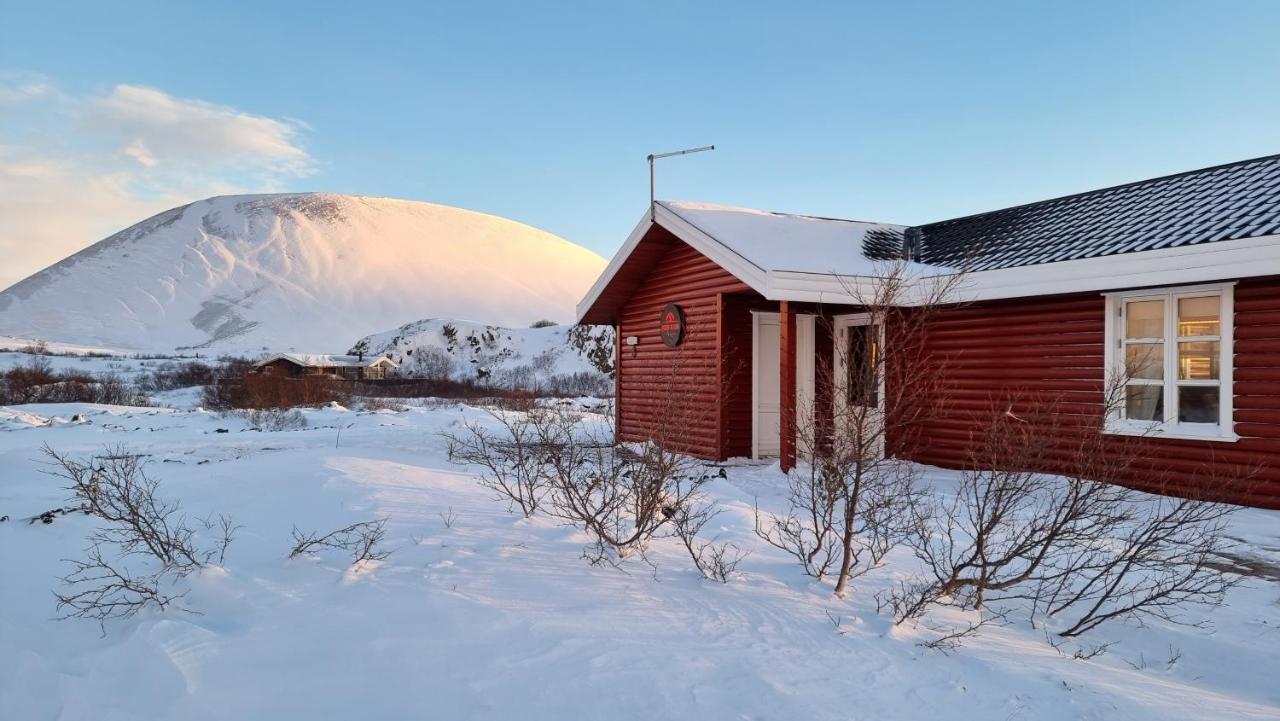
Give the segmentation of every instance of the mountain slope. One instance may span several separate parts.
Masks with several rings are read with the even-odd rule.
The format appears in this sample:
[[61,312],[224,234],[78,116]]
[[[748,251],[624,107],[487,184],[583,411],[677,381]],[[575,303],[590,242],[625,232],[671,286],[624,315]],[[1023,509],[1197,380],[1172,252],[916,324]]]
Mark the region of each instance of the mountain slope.
[[571,320],[574,305],[606,263],[600,256],[548,233],[506,219],[430,203],[328,194],[298,194],[216,197],[167,211],[114,235],[0,292],[0,334],[137,349],[205,348],[220,352],[272,350],[339,351],[355,337],[429,316],[477,319],[522,327],[537,319]]

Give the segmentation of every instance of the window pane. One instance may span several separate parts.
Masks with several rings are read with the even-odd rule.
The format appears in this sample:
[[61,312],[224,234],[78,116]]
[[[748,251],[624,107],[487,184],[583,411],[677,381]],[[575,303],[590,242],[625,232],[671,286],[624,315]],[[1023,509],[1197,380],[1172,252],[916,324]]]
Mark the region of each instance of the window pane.
[[1164,343],[1132,343],[1127,345],[1126,352],[1126,377],[1132,379],[1141,379],[1162,380],[1164,376]]
[[1178,347],[1178,371],[1180,380],[1219,380],[1220,343],[1215,340],[1210,342],[1179,342]]
[[878,407],[878,367],[880,362],[878,342],[879,334],[878,326],[868,325],[848,326],[847,332],[846,365],[847,374],[846,383],[848,404],[855,406]]
[[1219,423],[1219,387],[1186,386],[1178,388],[1178,418],[1179,422],[1196,423]]
[[1216,296],[1210,297],[1184,298],[1178,299],[1178,332],[1180,336],[1219,335],[1219,317],[1220,299]]
[[1163,386],[1131,385],[1126,387],[1126,418],[1131,420],[1152,421],[1163,421],[1164,417],[1163,404]]
[[1164,338],[1164,300],[1153,300],[1151,301],[1139,301],[1126,303],[1126,336],[1130,338]]

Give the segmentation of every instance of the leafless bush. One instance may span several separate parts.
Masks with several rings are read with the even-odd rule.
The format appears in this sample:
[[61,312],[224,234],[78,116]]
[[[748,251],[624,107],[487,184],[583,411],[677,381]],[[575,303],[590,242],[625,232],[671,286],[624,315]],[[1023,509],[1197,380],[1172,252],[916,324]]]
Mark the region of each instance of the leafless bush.
[[[1060,413],[1052,403],[1045,402],[1036,417],[1008,412],[994,414],[971,470],[964,473],[954,498],[921,505],[910,545],[924,565],[926,577],[900,589],[895,610],[899,622],[920,616],[932,604],[950,604],[979,609],[1024,610],[1033,624],[1038,616],[1049,616],[1063,637],[1078,636],[1108,621],[1123,618],[1157,618],[1182,624],[1182,611],[1193,605],[1217,606],[1238,579],[1225,573],[1217,561],[1228,548],[1227,522],[1235,507],[1195,499],[1152,496],[1121,486],[1138,455],[1136,449],[1121,442],[1105,443],[1097,425]],[[1058,458],[1062,476],[1036,471],[1046,457]]]
[[108,373],[96,376],[88,373],[71,371],[55,371],[48,357],[36,356],[27,363],[0,373],[0,404],[49,403],[70,403],[75,402],[138,406],[150,406],[149,399],[113,373]]
[[315,375],[293,378],[265,373],[247,372],[238,377],[220,378],[217,383],[205,387],[203,403],[206,407],[219,410],[234,409],[286,409],[304,406],[316,407],[333,402],[345,404],[350,401],[350,383],[329,376]]
[[413,350],[412,374],[416,377],[434,380],[447,380],[453,377],[456,371],[457,364],[453,356],[446,350],[432,346],[419,346]]
[[904,539],[911,527],[913,503],[919,494],[917,467],[894,460],[913,439],[909,431],[931,412],[942,389],[944,362],[931,356],[922,342],[930,320],[964,277],[956,273],[933,281],[912,277],[907,263],[883,264],[873,284],[846,289],[862,310],[860,324],[838,325],[824,313],[820,319],[834,343],[833,359],[818,362],[816,397],[801,401],[798,414],[812,420],[796,423],[796,447],[809,465],[789,477],[787,509],[781,513],[756,513],[755,532],[763,540],[797,558],[806,574],[820,579],[834,572],[834,594],[844,596],[854,578],[878,566],[890,549]]
[[948,654],[960,648],[966,640],[976,635],[993,621],[990,617],[983,616],[978,619],[966,621],[963,625],[952,627],[930,627],[929,631],[938,634],[917,644],[924,648]]
[[323,535],[302,532],[295,526],[292,532],[294,545],[289,555],[289,559],[324,549],[337,549],[351,552],[353,565],[368,561],[380,561],[385,559],[393,552],[379,547],[385,539],[385,528],[388,518],[377,519],[379,520],[359,522]]
[[405,411],[407,408],[404,404],[397,403],[385,398],[374,396],[361,397],[358,404],[361,411],[374,412],[386,410],[397,413]]
[[788,476],[788,510],[782,514],[762,513],[757,506],[755,513],[754,531],[762,540],[796,558],[807,575],[819,580],[823,579],[840,557],[839,535],[836,530],[837,509],[840,502],[841,489],[820,472],[820,465],[811,465],[809,473],[793,473]]
[[297,430],[307,427],[307,421],[304,415],[298,409],[248,409],[250,410],[232,411],[230,415],[244,419],[252,430],[270,432]]
[[696,495],[690,498],[676,511],[671,520],[675,535],[680,540],[698,571],[707,579],[727,583],[741,561],[748,555],[734,543],[720,543],[717,536],[704,541],[703,529],[719,515],[720,511]]
[[[584,556],[593,563],[615,562],[636,553],[642,554],[651,539],[699,498],[699,490],[711,477],[694,459],[676,452],[660,437],[634,447],[614,445],[611,429],[594,432],[581,426],[581,414],[565,408],[554,408],[532,416],[546,457],[551,491],[550,514],[585,531],[592,540]],[[678,432],[674,425],[667,432]]]
[[137,383],[140,390],[147,393],[152,393],[196,386],[206,386],[214,383],[218,371],[210,365],[197,361],[189,361],[178,363],[172,362],[164,363],[151,372],[139,377]]
[[[68,590],[56,594],[59,610],[67,609],[65,617],[89,618],[102,623],[111,618],[128,617],[150,606],[162,609],[184,595],[177,582],[194,572],[211,564],[221,564],[238,527],[226,515],[198,521],[210,537],[203,540],[177,501],[165,501],[158,495],[159,483],[145,472],[146,458],[121,447],[108,448],[104,453],[86,461],[63,455],[46,446],[44,450],[54,468],[50,473],[67,481],[74,498],[88,513],[101,519],[104,524],[88,536],[87,559],[69,559],[73,570],[61,580]],[[149,570],[140,572],[129,567],[131,560],[147,565]]]
[[448,457],[451,462],[482,467],[479,483],[497,494],[499,498],[508,502],[509,510],[519,509],[526,518],[534,515],[542,504],[550,483],[550,468],[547,461],[548,449],[543,446],[545,434],[537,426],[548,421],[537,412],[494,410],[488,414],[501,427],[497,432],[491,431],[481,422],[466,422],[460,432],[442,434],[447,443]]
[[451,505],[445,512],[441,512],[440,516],[446,528],[452,529],[458,518],[458,514],[454,510]]

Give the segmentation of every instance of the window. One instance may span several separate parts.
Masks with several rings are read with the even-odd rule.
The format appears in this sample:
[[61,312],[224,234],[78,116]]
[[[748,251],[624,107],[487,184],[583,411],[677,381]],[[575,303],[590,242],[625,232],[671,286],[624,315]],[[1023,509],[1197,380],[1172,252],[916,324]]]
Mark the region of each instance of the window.
[[846,387],[846,401],[852,406],[873,407],[879,407],[879,377],[878,367],[881,361],[879,354],[879,327],[872,324],[848,325],[845,335],[847,345],[845,349]]
[[1159,436],[1234,439],[1232,423],[1231,354],[1233,310],[1232,285],[1221,285],[1123,293],[1108,295],[1107,352],[1110,377],[1123,385],[1123,394],[1113,412],[1108,429],[1117,432],[1141,432]]

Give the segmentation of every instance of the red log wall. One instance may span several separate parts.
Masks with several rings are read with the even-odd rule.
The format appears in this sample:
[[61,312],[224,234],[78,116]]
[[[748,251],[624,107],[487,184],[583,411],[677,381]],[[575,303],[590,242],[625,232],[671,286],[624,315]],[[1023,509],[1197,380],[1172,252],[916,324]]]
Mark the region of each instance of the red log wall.
[[[703,458],[723,459],[722,381],[727,353],[722,353],[721,294],[752,292],[750,288],[718,265],[657,226],[643,242],[666,243],[666,249],[618,312],[619,337],[623,339],[618,360],[618,437],[624,441],[644,441],[664,432],[676,434],[667,438],[675,447]],[[659,315],[665,305],[678,303],[684,311],[686,328],[683,342],[675,348],[666,347],[659,336]],[[624,340],[631,335],[639,338],[638,345],[628,346]],[[746,426],[749,444],[750,416]],[[748,401],[751,381],[747,376]]]
[[[1084,294],[990,302],[943,310],[931,321],[927,341],[929,350],[942,364],[947,397],[923,425],[908,457],[918,461],[951,468],[966,467],[985,414],[1001,399],[1033,394],[1052,395],[1067,413],[1099,414],[1104,391],[1104,299],[1099,293]],[[1207,479],[1228,479],[1210,492],[1221,500],[1280,508],[1280,278],[1242,280],[1235,288],[1235,432],[1242,438],[1236,443],[1198,440],[1115,439],[1115,444],[1132,443],[1146,456],[1130,480],[1135,487],[1174,492],[1202,488]]]

